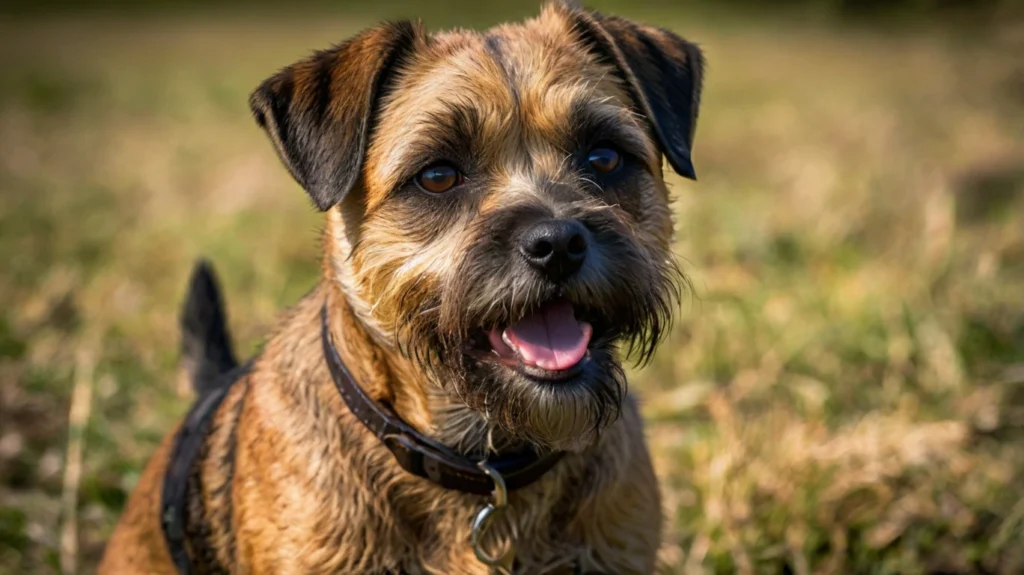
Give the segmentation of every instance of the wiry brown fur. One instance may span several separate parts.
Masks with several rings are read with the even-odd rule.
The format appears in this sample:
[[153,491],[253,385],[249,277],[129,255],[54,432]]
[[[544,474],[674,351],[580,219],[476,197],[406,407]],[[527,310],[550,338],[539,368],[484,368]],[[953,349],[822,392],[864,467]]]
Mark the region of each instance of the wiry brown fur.
[[[624,341],[642,361],[657,345],[683,281],[669,254],[671,220],[660,161],[664,152],[677,169],[688,162],[702,65],[696,48],[665,32],[555,4],[524,24],[502,26],[483,34],[455,32],[431,36],[408,23],[378,27],[279,73],[255,92],[252,106],[285,163],[326,214],[324,281],[289,313],[244,378],[236,383],[218,410],[190,484],[189,551],[201,564],[249,573],[487,573],[469,548],[470,522],[487,498],[444,489],[400,469],[387,449],[349,412],[331,381],[320,347],[319,312],[324,304],[341,357],[363,389],[414,427],[468,454],[479,456],[523,443],[571,451],[539,481],[511,494],[512,510],[494,532],[504,538],[514,521],[519,535],[517,557],[522,574],[570,572],[651,573],[661,534],[659,496],[635,402],[626,392],[617,344]],[[516,321],[552,297],[567,297],[595,328],[589,367],[580,384],[541,386],[463,353],[477,330]],[[159,497],[169,449],[168,439],[151,461],[106,552],[102,573],[174,573],[159,526]],[[543,217],[573,218],[586,226],[595,244],[586,267],[571,281],[557,286],[525,273],[507,253],[518,225]],[[601,183],[579,167],[579,151],[609,140],[629,154],[630,169],[618,180]],[[642,87],[668,65],[636,50],[665,53],[674,78],[688,76],[695,99],[682,110],[669,111]],[[424,165],[445,158],[466,171],[466,185],[446,195],[429,196],[409,181]],[[673,122],[687,134],[661,135]]]

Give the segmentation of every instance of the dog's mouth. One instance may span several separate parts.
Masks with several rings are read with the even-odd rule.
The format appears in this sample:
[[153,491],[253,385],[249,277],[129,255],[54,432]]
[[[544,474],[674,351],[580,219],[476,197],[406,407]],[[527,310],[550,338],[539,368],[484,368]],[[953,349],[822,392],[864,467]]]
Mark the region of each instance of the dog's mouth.
[[471,346],[470,354],[478,359],[495,363],[513,369],[531,378],[549,381],[567,380],[579,374],[589,355],[589,347],[594,331],[590,323],[577,319],[574,307],[569,300],[562,298],[544,303],[532,313],[511,324],[482,330]]

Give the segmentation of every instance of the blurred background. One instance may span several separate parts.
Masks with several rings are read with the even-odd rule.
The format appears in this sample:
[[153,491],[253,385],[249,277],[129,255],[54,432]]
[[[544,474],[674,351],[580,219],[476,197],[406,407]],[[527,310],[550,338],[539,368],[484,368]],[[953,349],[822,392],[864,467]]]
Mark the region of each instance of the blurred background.
[[[652,366],[635,372],[630,382],[643,404],[669,522],[661,557],[664,573],[1024,573],[1024,20],[1019,2],[1007,0],[791,0],[784,2],[635,2],[608,0],[587,5],[674,29],[702,46],[710,62],[695,149],[699,183],[671,178],[677,217],[677,252],[695,287]],[[294,303],[317,282],[320,217],[282,167],[245,106],[248,92],[276,69],[384,18],[412,15],[430,27],[483,26],[536,14],[538,2],[375,1],[89,3],[71,1],[4,2],[0,20],[0,573],[91,572],[148,455],[190,403],[189,387],[176,377],[178,309],[195,258],[210,257],[224,282],[232,329],[247,354],[255,350],[283,307]]]

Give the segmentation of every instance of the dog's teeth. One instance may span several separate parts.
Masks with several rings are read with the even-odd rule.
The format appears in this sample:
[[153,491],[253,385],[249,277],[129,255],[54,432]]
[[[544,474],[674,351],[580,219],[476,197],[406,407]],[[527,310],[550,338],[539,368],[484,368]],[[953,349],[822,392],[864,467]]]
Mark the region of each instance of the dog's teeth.
[[502,340],[510,349],[515,350],[515,348],[510,339],[506,331],[503,330],[501,336]]

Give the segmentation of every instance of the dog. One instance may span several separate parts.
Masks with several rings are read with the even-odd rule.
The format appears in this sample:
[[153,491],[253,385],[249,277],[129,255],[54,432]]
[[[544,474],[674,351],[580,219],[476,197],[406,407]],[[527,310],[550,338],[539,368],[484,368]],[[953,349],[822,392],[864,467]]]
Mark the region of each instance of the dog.
[[672,32],[562,3],[551,3],[536,18],[479,32],[430,33],[408,21],[384,23],[283,69],[258,86],[249,102],[284,165],[325,215],[322,281],[286,315],[255,358],[239,366],[224,325],[225,309],[211,268],[203,263],[194,273],[184,313],[184,354],[198,397],[192,411],[153,454],[106,549],[100,573],[347,573],[388,574],[567,573],[653,573],[663,520],[659,492],[636,402],[627,391],[623,360],[647,361],[664,335],[687,284],[671,252],[672,222],[662,158],[679,174],[695,180],[691,157],[705,61],[699,48]]

